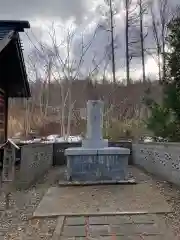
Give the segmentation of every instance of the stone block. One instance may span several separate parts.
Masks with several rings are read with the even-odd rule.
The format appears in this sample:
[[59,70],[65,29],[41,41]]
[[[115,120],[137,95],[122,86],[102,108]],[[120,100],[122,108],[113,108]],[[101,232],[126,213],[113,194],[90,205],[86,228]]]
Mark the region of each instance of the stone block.
[[146,224],[150,223],[149,224],[156,222],[154,221],[157,221],[157,218],[155,214],[154,215],[152,214],[144,214],[142,215],[131,215],[131,216],[130,218],[133,223],[137,224],[139,223]]
[[90,225],[89,229],[89,233],[91,237],[109,236],[107,235],[109,235],[109,229],[108,225]]
[[64,228],[61,235],[64,237],[85,237],[86,235],[85,226],[64,226]]
[[134,235],[138,234],[149,235],[158,235],[160,234],[160,230],[159,230],[157,225],[153,224],[123,224],[121,225],[117,225],[111,226],[111,233],[116,233],[118,235]]
[[108,224],[113,225],[115,225],[128,224],[132,223],[132,220],[130,216],[122,216],[118,215],[120,216],[107,216],[107,220]]
[[22,187],[24,188],[29,187],[30,184],[33,183],[47,171],[51,168],[52,164],[53,156],[53,145],[51,144],[41,144],[37,143],[39,144],[30,144],[23,146],[22,145],[21,154],[21,159],[20,172],[18,176],[17,177],[17,183],[18,187]]
[[90,215],[89,220],[89,224],[92,225],[107,225],[108,223],[107,216],[96,216],[92,217],[94,216],[91,217]]
[[72,226],[70,225],[74,226],[81,225],[85,226],[86,220],[87,219],[83,216],[80,216],[76,217],[66,217],[65,224],[65,225]]
[[128,155],[115,155],[111,154],[109,155],[94,155],[90,156],[84,155],[85,156],[79,155],[68,155],[67,158],[67,171],[68,181],[70,178],[74,181],[83,181],[110,180],[125,180],[127,172],[128,164]]

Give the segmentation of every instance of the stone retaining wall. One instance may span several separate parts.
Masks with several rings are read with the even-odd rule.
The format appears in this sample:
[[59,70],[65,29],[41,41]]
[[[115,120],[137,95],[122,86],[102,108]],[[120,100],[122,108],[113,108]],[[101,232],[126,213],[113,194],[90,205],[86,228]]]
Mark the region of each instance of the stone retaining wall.
[[140,143],[136,144],[133,144],[132,148],[133,156],[133,163],[142,167],[149,172],[161,177],[165,180],[175,184],[180,185],[180,143]]
[[21,161],[20,168],[17,179],[17,183],[19,187],[27,188],[25,187],[27,187],[34,182],[51,168],[52,164],[53,156],[53,145],[51,144],[30,144],[22,146],[21,151]]

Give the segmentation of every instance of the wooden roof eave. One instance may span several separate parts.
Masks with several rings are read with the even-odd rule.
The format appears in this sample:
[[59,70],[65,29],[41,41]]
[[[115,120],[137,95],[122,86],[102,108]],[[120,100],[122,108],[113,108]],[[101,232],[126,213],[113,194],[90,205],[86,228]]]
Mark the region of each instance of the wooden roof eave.
[[8,35],[0,41],[0,52],[7,46],[12,39],[14,34],[15,34],[15,31],[11,30],[13,31],[10,31]]

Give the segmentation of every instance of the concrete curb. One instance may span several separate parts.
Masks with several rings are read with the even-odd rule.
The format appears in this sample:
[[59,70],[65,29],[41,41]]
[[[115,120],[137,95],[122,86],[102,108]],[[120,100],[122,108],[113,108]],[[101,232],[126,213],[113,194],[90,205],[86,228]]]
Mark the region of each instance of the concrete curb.
[[52,238],[52,240],[59,240],[60,238],[60,237],[64,224],[65,217],[64,216],[60,216],[59,218],[58,216],[57,223],[57,224],[54,232]]
[[[94,212],[82,213],[84,212],[78,213],[66,213],[66,212],[59,214],[55,214],[50,217],[76,217],[83,216],[87,217],[100,216],[119,216],[134,215],[138,215],[155,214],[159,215],[168,214],[172,212],[173,211],[164,211],[160,212],[152,211],[129,211],[125,212]],[[32,215],[31,219],[40,218],[44,218],[49,216],[41,214],[40,214],[37,216]]]
[[85,186],[102,185],[119,185],[123,184],[121,185],[137,184],[136,180],[134,179],[129,179],[129,180],[113,181],[114,180],[98,181],[87,181],[83,182],[75,181],[67,181],[63,180],[65,181],[60,180],[58,184],[58,185],[62,187],[71,186]]

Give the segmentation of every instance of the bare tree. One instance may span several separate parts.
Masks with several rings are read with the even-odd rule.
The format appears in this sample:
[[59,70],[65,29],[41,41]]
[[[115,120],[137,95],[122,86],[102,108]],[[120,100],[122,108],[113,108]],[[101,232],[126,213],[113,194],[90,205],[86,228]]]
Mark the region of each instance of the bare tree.
[[157,62],[158,68],[159,81],[161,82],[162,81],[161,70],[161,42],[159,37],[158,30],[157,26],[156,19],[152,6],[151,5],[151,9],[152,25],[153,35],[156,47]]
[[113,13],[112,4],[112,0],[109,0],[110,17],[110,21],[111,37],[111,43],[112,59],[112,70],[113,78],[113,82],[116,83],[116,73],[115,58],[115,54],[114,39],[114,28]]
[[138,0],[139,9],[139,13],[140,29],[140,36],[141,52],[141,56],[142,66],[142,70],[143,82],[147,81],[146,80],[145,65],[145,52],[144,41],[147,35],[148,34],[144,35],[144,14],[148,13],[147,12],[147,7],[144,2],[144,5],[142,0]]
[[103,15],[103,23],[99,26],[108,33],[110,33],[110,36],[108,35],[110,43],[108,44],[107,44],[105,53],[106,53],[107,60],[105,64],[104,69],[107,69],[108,66],[111,61],[112,71],[112,77],[114,85],[116,82],[116,49],[119,47],[117,35],[116,37],[115,32],[115,17],[119,10],[117,5],[114,0],[104,0],[106,7],[105,9],[100,9],[100,13],[102,17]]
[[126,73],[127,83],[129,86],[130,82],[130,61],[129,46],[129,10],[130,4],[129,0],[125,0],[125,4],[126,16],[126,25],[125,29],[126,45]]
[[[45,126],[46,123],[48,118],[48,111],[51,99],[51,94],[50,89],[52,74],[54,57],[47,47],[46,52],[47,53],[43,55],[42,53],[38,52],[36,48],[35,47],[29,56],[29,60],[28,62],[30,66],[32,71],[35,73],[34,80],[36,84],[37,90],[38,93],[36,95],[32,96],[32,99],[28,100],[29,101],[25,100],[26,104],[26,109],[27,115],[26,113],[27,116],[29,112],[33,112],[36,111],[37,105],[39,109],[39,119],[37,119],[37,115],[35,113],[33,116],[30,123],[29,124],[28,133],[31,128],[31,122],[33,125],[36,121],[36,124],[42,124]],[[43,72],[43,80],[42,78],[40,72]],[[30,118],[28,117],[28,118],[30,122]]]
[[145,40],[147,36],[146,25],[145,27],[144,19],[144,15],[147,14],[148,7],[146,1],[142,0],[133,1],[131,0],[125,0],[126,21],[125,33],[126,41],[126,64],[127,80],[127,84],[130,84],[131,80],[130,79],[130,64],[132,59],[135,58],[141,59],[142,65],[142,72],[143,82],[147,81],[146,80],[145,65]]
[[125,32],[126,50],[126,72],[127,82],[128,86],[131,82],[130,77],[130,64],[131,60],[135,57],[139,57],[139,44],[138,46],[136,45],[140,43],[139,26],[138,28],[139,20],[139,15],[137,11],[138,7],[138,5],[137,3],[132,1],[133,0],[125,0],[125,10],[126,14],[125,19],[126,17],[125,26]]
[[[97,26],[94,33],[92,38],[88,43],[84,43],[84,36],[82,32],[82,39],[80,44],[80,48],[81,50],[79,59],[73,59],[71,56],[73,42],[73,38],[75,35],[75,33],[72,33],[68,32],[66,42],[65,44],[66,48],[66,58],[64,61],[60,56],[60,54],[57,49],[56,39],[52,38],[53,42],[53,46],[56,51],[56,56],[61,66],[61,69],[63,69],[64,79],[65,77],[67,84],[68,82],[68,90],[67,94],[68,106],[67,105],[68,111],[67,124],[67,128],[65,136],[69,137],[70,133],[71,123],[72,118],[72,114],[74,102],[72,102],[72,84],[75,79],[79,77],[84,61],[84,58],[86,54],[90,48],[96,36],[96,34],[99,28],[99,26]],[[64,119],[64,111],[66,104],[66,98],[67,97],[63,98],[64,105],[62,109],[62,115]],[[95,71],[93,69],[89,74],[90,74]],[[61,89],[61,93],[65,90]],[[63,122],[65,121],[62,118]],[[56,70],[59,71],[59,69]],[[64,93],[61,94],[64,95]]]
[[162,82],[166,77],[166,58],[165,49],[167,33],[167,27],[170,17],[170,8],[168,4],[168,0],[162,0],[156,1],[152,0],[150,3],[151,15],[152,22],[152,26],[153,36],[155,44],[155,52],[157,56],[157,60],[159,72],[159,81]]
[[162,76],[165,81],[166,75],[166,62],[165,49],[165,45],[167,33],[167,26],[169,17],[168,14],[169,14],[168,7],[168,0],[160,0],[159,3],[159,10],[161,26],[161,33],[162,49],[162,54],[163,58],[162,60],[163,64],[162,68],[163,72],[162,70]]
[[[80,47],[79,57],[75,59],[72,55],[73,45],[74,38],[76,33],[75,31],[67,30],[67,34],[60,44],[57,41],[57,35],[55,29],[56,28],[52,28],[52,32],[49,34],[51,38],[52,42],[52,47],[48,48],[44,43],[38,41],[38,49],[36,46],[36,51],[40,57],[46,67],[47,73],[47,86],[50,86],[51,78],[58,83],[60,87],[61,103],[61,108],[60,112],[61,120],[61,132],[65,138],[70,135],[72,118],[73,107],[75,103],[72,99],[72,82],[81,76],[81,70],[83,69],[84,59],[85,56],[92,45],[93,42],[99,29],[99,26],[97,26],[91,39],[87,44],[84,40],[84,33],[82,33]],[[97,63],[96,63],[94,68],[89,72],[89,76],[93,74],[97,69],[99,69],[105,57],[105,56]],[[48,53],[52,57],[50,62],[47,57]],[[61,48],[63,48],[64,52],[64,57],[62,57]],[[48,90],[48,97],[50,94]]]

